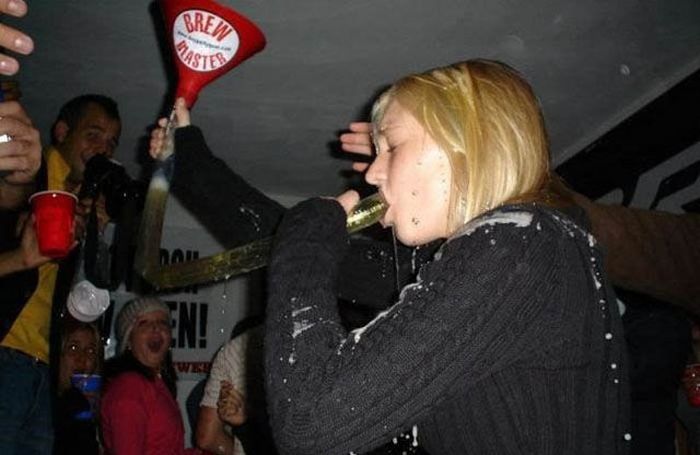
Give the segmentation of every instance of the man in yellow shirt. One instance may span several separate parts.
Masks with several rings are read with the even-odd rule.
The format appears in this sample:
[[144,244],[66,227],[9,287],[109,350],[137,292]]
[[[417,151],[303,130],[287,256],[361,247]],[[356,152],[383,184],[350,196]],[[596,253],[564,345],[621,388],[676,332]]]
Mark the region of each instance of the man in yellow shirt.
[[[0,293],[2,300],[0,307],[0,453],[44,454],[51,453],[52,441],[50,394],[49,351],[52,316],[63,306],[74,274],[75,254],[61,260],[51,260],[39,254],[31,219],[24,213],[3,212],[0,216],[0,226],[4,231],[0,241]],[[52,130],[53,144],[44,151],[44,163],[37,180],[39,189],[54,189],[79,193],[86,162],[98,153],[111,158],[117,146],[121,129],[121,123],[116,103],[110,98],[100,95],[83,95],[71,100],[62,107]],[[84,217],[86,204],[77,211]],[[21,234],[12,236],[13,231]]]

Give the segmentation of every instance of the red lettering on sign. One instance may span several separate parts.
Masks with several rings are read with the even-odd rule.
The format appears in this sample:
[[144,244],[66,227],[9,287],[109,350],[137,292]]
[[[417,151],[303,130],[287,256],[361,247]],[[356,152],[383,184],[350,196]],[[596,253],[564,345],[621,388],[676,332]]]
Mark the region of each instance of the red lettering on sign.
[[212,28],[214,22],[215,16],[209,15],[208,15],[206,19],[206,22],[204,28],[204,33],[211,35],[211,26]]
[[185,13],[183,16],[185,27],[188,33],[192,33],[195,30],[194,25],[191,18],[189,14]]
[[200,32],[211,36],[220,42],[233,32],[234,30],[227,22],[214,15],[208,14],[206,16],[200,12],[195,12],[193,17],[188,13],[183,13],[183,17],[184,23],[187,33]]
[[201,12],[196,12],[195,14],[195,18],[194,23],[196,32],[197,31],[204,31],[203,22],[203,16]]
[[214,37],[220,42],[233,31],[233,28],[231,27],[223,21],[220,20],[216,27],[210,35]]
[[211,366],[211,362],[173,362],[175,370],[179,373],[209,373]]
[[187,43],[183,40],[176,44],[176,49],[179,54],[184,54],[188,49]]

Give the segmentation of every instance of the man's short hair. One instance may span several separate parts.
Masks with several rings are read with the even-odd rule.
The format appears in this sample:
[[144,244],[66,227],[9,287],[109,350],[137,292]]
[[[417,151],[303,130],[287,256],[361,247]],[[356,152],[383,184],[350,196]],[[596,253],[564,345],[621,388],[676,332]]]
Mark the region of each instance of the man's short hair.
[[85,94],[76,97],[70,100],[63,105],[60,110],[54,125],[60,121],[65,122],[71,129],[75,127],[85,114],[87,109],[90,104],[95,104],[102,108],[107,115],[111,119],[121,122],[117,103],[111,98],[107,96],[98,94]]

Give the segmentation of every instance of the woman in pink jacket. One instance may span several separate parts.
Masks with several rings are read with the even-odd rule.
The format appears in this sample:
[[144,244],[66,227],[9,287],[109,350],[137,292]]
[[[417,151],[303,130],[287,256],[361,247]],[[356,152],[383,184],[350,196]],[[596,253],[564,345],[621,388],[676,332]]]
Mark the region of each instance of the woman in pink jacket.
[[122,455],[162,455],[184,454],[184,429],[182,419],[176,399],[176,377],[170,353],[171,335],[170,315],[168,305],[155,298],[141,298],[129,302],[119,313],[116,330],[119,344],[119,354],[107,364],[105,375],[107,381],[101,409],[101,420],[104,443],[107,454]]

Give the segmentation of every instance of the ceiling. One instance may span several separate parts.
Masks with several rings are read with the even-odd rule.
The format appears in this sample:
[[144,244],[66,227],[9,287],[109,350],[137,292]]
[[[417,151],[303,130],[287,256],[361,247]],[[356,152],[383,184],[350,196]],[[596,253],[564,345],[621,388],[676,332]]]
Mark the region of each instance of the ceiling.
[[[365,119],[368,106],[377,91],[404,74],[468,58],[481,57],[503,60],[522,71],[540,96],[549,129],[555,163],[566,160],[687,75],[700,68],[700,0],[470,0],[296,0],[224,0],[259,25],[267,37],[267,48],[203,90],[193,111],[194,122],[203,128],[212,149],[245,177],[269,194],[290,196],[335,195],[348,183],[345,173],[350,163],[338,158],[336,134],[351,121]],[[118,101],[123,119],[123,131],[117,157],[135,177],[140,171],[148,129],[171,101],[172,70],[163,55],[164,43],[157,5],[149,1],[69,0],[31,0],[29,15],[19,23],[5,17],[34,36],[37,49],[32,56],[21,58],[22,68],[18,76],[25,106],[48,142],[50,126],[61,104],[74,95],[91,92],[108,94]]]

